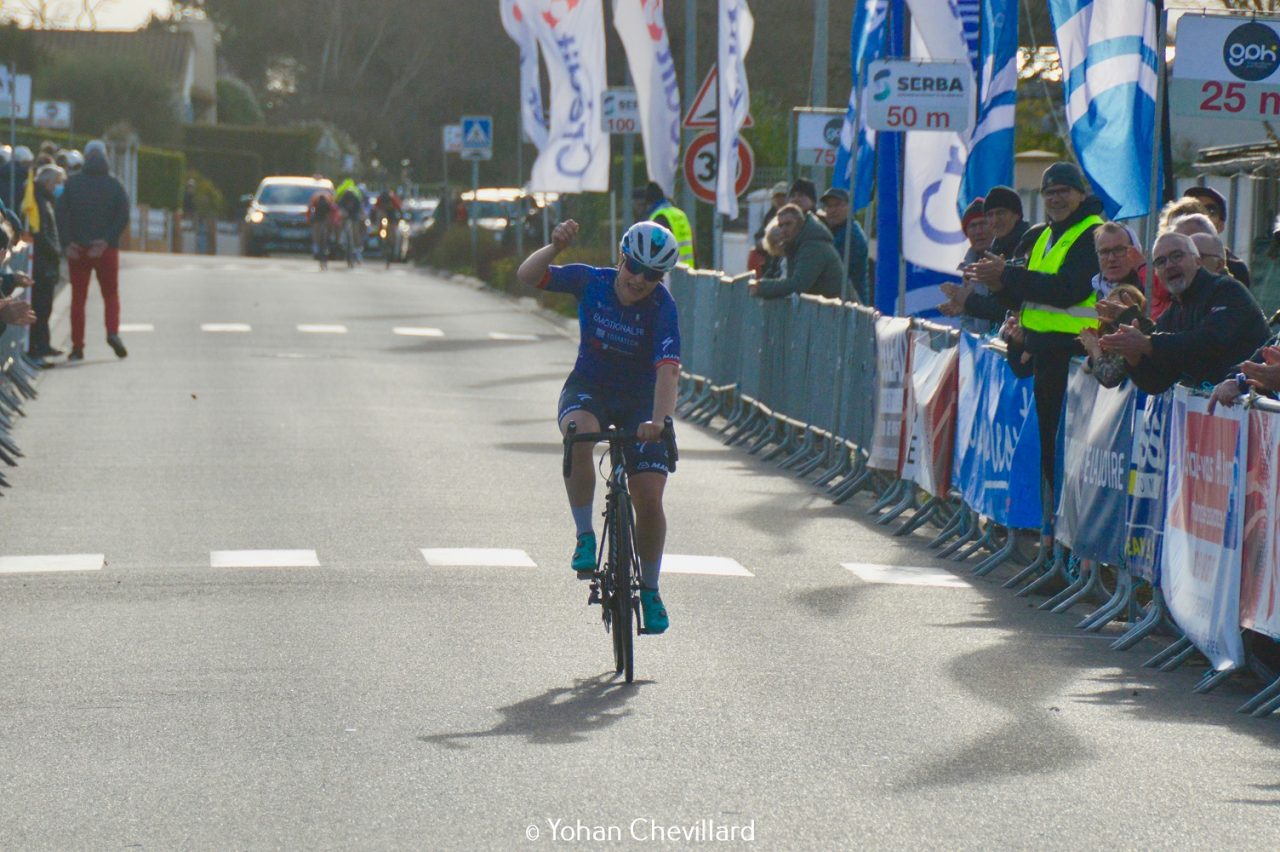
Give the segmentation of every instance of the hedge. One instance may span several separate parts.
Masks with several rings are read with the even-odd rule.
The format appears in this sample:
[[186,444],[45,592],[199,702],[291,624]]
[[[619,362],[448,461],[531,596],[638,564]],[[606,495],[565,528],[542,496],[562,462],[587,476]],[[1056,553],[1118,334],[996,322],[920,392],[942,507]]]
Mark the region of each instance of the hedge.
[[315,172],[316,149],[323,131],[317,127],[286,128],[216,125],[188,125],[183,128],[183,150],[199,149],[243,152],[258,155],[262,171],[257,175],[309,175]]
[[[203,148],[188,148],[184,151],[189,166],[207,177],[223,196],[226,204],[236,206],[240,197],[254,192],[265,173],[261,157],[252,151]],[[223,214],[233,212],[224,208]]]
[[182,153],[140,146],[138,156],[137,203],[169,210],[181,210],[185,187],[186,157]]

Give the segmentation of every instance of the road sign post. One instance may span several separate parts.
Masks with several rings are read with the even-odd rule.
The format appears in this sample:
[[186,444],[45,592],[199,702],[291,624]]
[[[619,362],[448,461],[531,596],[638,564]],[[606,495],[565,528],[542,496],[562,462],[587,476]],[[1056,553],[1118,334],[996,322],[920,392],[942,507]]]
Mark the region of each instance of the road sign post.
[[634,146],[635,134],[640,130],[640,116],[637,96],[633,88],[612,88],[605,91],[602,97],[602,130],[612,135],[623,135],[622,189],[622,201],[621,208],[624,216],[628,217],[633,204],[634,160]]
[[[479,160],[492,160],[493,125],[491,116],[466,115],[461,118],[462,146],[461,155],[464,160],[470,160],[472,164],[472,177],[473,207],[475,204],[479,186]],[[475,217],[468,211],[471,239],[472,268],[475,275],[479,276],[478,253],[478,237]]]

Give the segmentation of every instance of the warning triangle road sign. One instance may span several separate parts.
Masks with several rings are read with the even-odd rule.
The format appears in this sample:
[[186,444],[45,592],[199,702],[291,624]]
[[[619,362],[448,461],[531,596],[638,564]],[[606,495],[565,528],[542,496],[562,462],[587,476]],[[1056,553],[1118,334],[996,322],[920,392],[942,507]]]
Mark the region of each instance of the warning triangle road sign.
[[[718,65],[713,65],[701,85],[683,120],[683,128],[688,129],[716,129],[718,125]],[[749,112],[744,123],[744,127],[751,127],[755,124]]]

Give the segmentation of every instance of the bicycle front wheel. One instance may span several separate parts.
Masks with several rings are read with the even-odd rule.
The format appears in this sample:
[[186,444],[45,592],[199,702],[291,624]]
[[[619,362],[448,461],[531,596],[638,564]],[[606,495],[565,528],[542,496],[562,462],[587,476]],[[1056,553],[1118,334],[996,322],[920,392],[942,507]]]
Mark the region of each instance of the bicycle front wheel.
[[628,494],[620,492],[615,503],[614,534],[611,539],[611,570],[614,589],[613,600],[612,629],[616,672],[625,674],[625,681],[630,684],[634,679],[634,610],[632,601],[633,539],[633,516]]

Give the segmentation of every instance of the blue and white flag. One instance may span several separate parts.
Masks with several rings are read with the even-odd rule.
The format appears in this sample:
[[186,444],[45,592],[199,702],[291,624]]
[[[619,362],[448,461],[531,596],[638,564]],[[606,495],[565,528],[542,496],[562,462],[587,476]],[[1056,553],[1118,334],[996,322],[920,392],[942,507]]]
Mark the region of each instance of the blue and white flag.
[[971,135],[969,151],[958,205],[962,210],[976,198],[985,196],[993,186],[1013,186],[1015,143],[1014,133],[1016,101],[1018,38],[1018,0],[982,0],[979,69],[979,104],[976,123]]
[[751,46],[754,29],[754,20],[746,0],[719,0],[718,60],[718,78],[719,86],[718,115],[719,151],[716,181],[716,212],[737,219],[739,208],[736,187],[740,165],[738,157],[741,129],[750,111],[750,96],[745,64],[745,58]]
[[1117,220],[1144,216],[1150,211],[1151,159],[1156,137],[1157,45],[1156,30],[1159,17],[1154,0],[1048,0],[1063,72],[1066,111],[1073,147],[1108,216]]
[[530,9],[525,9],[520,0],[501,0],[500,11],[502,22],[506,31],[519,48],[520,60],[521,108],[523,130],[527,138],[540,150],[547,144],[548,134],[539,78],[539,51],[536,31],[531,16],[535,13]]
[[854,151],[857,150],[856,163],[857,174],[853,205],[854,209],[862,209],[870,203],[874,183],[875,163],[875,131],[867,128],[860,109],[860,99],[864,81],[860,79],[868,64],[884,55],[885,26],[888,0],[857,0],[851,33],[852,85],[841,135],[841,142],[834,169],[833,186],[850,190],[853,172]]

